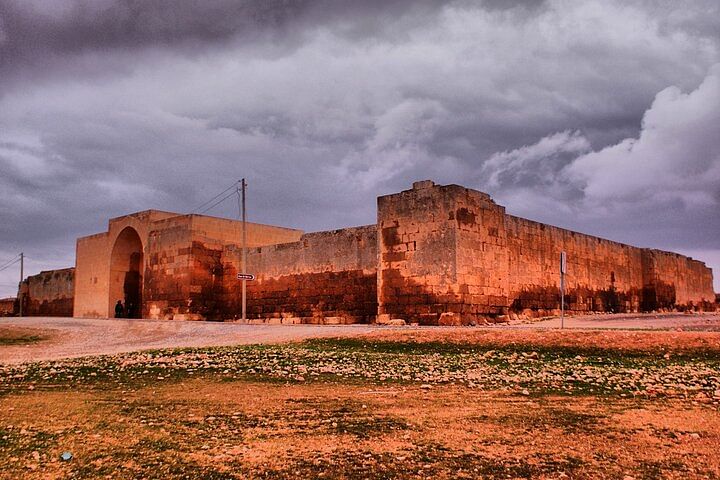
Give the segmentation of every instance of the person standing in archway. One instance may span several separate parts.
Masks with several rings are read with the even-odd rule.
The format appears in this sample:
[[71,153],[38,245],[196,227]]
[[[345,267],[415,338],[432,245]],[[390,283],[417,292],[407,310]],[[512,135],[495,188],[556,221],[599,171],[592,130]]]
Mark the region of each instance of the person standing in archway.
[[123,317],[124,309],[123,305],[121,301],[122,300],[118,300],[115,306],[115,318],[121,318]]

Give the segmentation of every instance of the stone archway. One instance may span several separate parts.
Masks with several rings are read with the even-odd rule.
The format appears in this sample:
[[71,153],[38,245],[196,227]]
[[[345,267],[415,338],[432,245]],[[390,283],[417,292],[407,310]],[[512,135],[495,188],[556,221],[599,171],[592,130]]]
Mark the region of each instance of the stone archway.
[[109,307],[110,316],[114,315],[116,301],[121,300],[126,307],[125,316],[131,318],[142,318],[142,303],[144,260],[142,241],[137,231],[131,227],[125,227],[117,237],[111,253],[110,264]]

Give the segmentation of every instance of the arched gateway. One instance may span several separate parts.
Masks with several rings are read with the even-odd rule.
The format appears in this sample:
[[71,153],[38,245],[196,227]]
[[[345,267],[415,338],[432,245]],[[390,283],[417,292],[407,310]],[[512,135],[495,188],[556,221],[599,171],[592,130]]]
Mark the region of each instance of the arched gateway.
[[142,302],[144,259],[142,241],[137,231],[131,227],[126,227],[119,234],[112,249],[110,261],[109,306],[109,311],[114,313],[114,307],[118,300],[123,302],[126,309],[125,316],[132,318],[142,318]]

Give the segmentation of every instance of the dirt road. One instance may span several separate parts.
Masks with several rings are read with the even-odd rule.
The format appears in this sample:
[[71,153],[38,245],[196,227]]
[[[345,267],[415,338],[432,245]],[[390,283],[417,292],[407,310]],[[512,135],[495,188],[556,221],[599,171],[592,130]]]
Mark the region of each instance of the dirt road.
[[[650,330],[679,329],[697,331],[720,331],[720,313],[687,314],[677,313],[662,313],[660,314],[617,314],[587,315],[568,317],[564,320],[565,328],[578,329],[646,329]],[[560,328],[560,317],[522,325],[517,327],[534,329],[541,328]]]
[[230,323],[175,321],[106,319],[91,319],[39,317],[0,318],[0,330],[20,329],[27,334],[41,336],[41,341],[0,346],[0,364],[18,363],[95,355],[120,353],[140,350],[181,347],[223,346],[228,345],[274,343],[302,340],[308,338],[349,336],[362,334],[378,328],[367,325],[347,325],[329,326],[307,325],[245,325]]
[[[147,349],[277,343],[303,340],[308,338],[356,336],[377,332],[381,333],[422,331],[440,337],[458,337],[482,330],[545,330],[559,328],[560,320],[556,318],[528,324],[481,327],[394,327],[367,325],[322,326],[318,325],[245,325],[230,323],[146,320],[88,319],[38,317],[0,318],[0,332],[20,332],[29,338],[27,342],[22,341],[22,336],[10,344],[0,343],[0,364],[5,364],[128,352]],[[616,330],[639,330],[654,329],[720,332],[720,314],[687,315],[679,314],[662,314],[658,315],[597,315],[565,318],[565,328],[583,330],[609,329]],[[32,335],[41,338],[31,339]]]

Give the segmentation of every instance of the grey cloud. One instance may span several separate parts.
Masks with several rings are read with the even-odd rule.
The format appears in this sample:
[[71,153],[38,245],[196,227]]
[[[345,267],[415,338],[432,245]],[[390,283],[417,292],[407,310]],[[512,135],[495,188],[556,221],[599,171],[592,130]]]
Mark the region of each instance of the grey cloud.
[[[59,258],[72,259],[74,238],[102,230],[108,217],[151,207],[186,212],[243,175],[249,178],[251,219],[313,230],[374,222],[376,196],[407,188],[413,180],[426,178],[487,188],[514,213],[635,243],[650,244],[661,238],[669,244],[710,252],[715,247],[707,232],[715,226],[704,207],[689,211],[687,201],[701,201],[700,197],[635,198],[621,202],[591,197],[603,176],[569,175],[569,167],[628,138],[642,139],[642,118],[658,92],[673,84],[682,92],[694,91],[720,59],[720,41],[707,33],[717,22],[703,17],[714,2],[502,1],[377,1],[189,2],[131,1],[0,1],[0,132],[0,259],[22,247],[49,266]],[[229,202],[210,212],[235,217],[237,206]],[[707,197],[717,199],[718,191],[701,184]],[[702,138],[682,136],[690,146],[702,144]],[[539,139],[553,147],[540,152]]]
[[[720,208],[720,139],[716,132],[720,119],[720,63],[710,68],[706,77],[695,90],[685,93],[676,87],[668,87],[657,94],[655,100],[644,114],[639,135],[594,151],[581,133],[562,132],[548,136],[531,145],[494,155],[485,163],[478,183],[523,215],[631,243],[675,250],[710,252],[708,261],[716,259],[720,253],[720,216],[716,215]],[[570,189],[575,196],[565,195]]]

